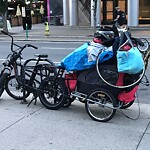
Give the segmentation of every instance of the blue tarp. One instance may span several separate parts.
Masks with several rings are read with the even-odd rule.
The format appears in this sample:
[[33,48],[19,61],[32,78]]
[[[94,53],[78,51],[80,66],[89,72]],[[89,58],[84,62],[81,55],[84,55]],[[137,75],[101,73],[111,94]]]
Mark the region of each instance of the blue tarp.
[[[88,61],[88,58],[87,49],[89,45],[89,43],[86,43],[84,44],[68,55],[61,61],[60,65],[68,71],[75,71],[87,69],[92,68],[96,63],[96,61]],[[111,51],[105,51],[101,53],[99,62],[101,63],[109,59],[113,56],[113,52]]]

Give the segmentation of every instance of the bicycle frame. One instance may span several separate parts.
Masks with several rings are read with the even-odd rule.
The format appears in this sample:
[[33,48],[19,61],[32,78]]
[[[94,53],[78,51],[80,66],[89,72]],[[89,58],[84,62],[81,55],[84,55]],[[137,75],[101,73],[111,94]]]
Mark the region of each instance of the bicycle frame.
[[[50,71],[46,68],[46,64],[40,62],[47,62],[47,65],[52,66],[54,66],[54,63],[47,59],[48,55],[35,55],[38,57],[33,59],[28,59],[23,65],[21,61],[22,60],[22,56],[21,58],[22,52],[23,50],[28,47],[33,47],[31,48],[37,49],[37,47],[30,44],[25,44],[24,46],[20,46],[14,43],[13,37],[9,34],[4,32],[2,32],[10,37],[11,37],[11,52],[13,52],[9,54],[4,65],[6,69],[9,68],[10,72],[10,76],[12,72],[13,69],[14,71],[14,75],[15,75],[12,79],[11,77],[12,77],[11,75],[9,79],[8,77],[8,81],[14,79],[15,76],[15,78],[18,84],[17,86],[19,86],[19,90],[21,88],[23,89],[23,93],[26,91],[29,93],[36,93],[38,89],[39,88],[35,86],[36,83],[40,84],[40,81],[42,81],[42,80],[44,76],[42,73],[42,69],[44,68],[46,72],[47,70]],[[33,67],[32,71],[26,70],[26,64],[32,60],[37,62],[35,64]],[[36,79],[36,75],[39,75],[41,80]],[[11,93],[9,89],[8,91],[8,86],[7,87],[7,93]],[[14,50],[13,46],[16,46],[17,48],[18,49]],[[54,69],[53,72],[51,69],[50,73],[55,73]],[[10,94],[14,99],[15,95],[11,94]],[[27,75],[29,79],[24,78],[26,77]],[[16,96],[19,101],[18,95],[18,97]],[[44,75],[47,76],[47,75],[48,74]],[[24,97],[25,100],[25,95]],[[8,84],[8,82],[6,83]]]

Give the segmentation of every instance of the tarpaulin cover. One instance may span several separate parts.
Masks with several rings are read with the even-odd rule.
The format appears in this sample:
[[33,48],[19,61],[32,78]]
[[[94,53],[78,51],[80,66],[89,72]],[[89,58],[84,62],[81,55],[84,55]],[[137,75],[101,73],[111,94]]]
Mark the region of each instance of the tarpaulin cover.
[[[68,55],[61,61],[60,65],[68,71],[75,71],[87,69],[91,68],[96,64],[96,60],[94,61],[88,61],[88,54],[87,49],[89,45],[90,47],[90,43],[86,43],[84,44],[72,52]],[[100,56],[99,61],[101,64],[104,60],[105,61],[109,59],[113,56],[113,52],[111,51],[103,51]]]

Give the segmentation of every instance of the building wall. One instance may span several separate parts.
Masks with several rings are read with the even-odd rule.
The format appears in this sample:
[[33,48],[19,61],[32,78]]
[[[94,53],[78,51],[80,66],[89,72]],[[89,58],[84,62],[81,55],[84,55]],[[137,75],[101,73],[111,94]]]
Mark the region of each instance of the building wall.
[[[128,12],[128,1],[131,1],[129,0],[100,0],[100,8],[101,23],[104,24],[111,24],[116,15],[115,9],[114,9],[116,5],[119,5],[123,11],[124,10],[126,12],[127,16],[129,15]],[[77,12],[78,12],[76,17],[78,22],[77,24],[83,23],[89,25],[91,21],[91,11],[89,10],[91,3],[92,0],[76,0],[78,4],[77,5]],[[150,20],[150,0],[139,0],[139,12],[136,13],[139,13],[139,23],[144,24],[142,23],[146,23],[149,24]],[[50,0],[50,3],[51,17],[59,16],[63,17],[63,0]],[[40,2],[43,2],[44,6],[44,16],[42,17],[46,17],[47,15],[47,0],[40,0]],[[38,10],[40,9],[41,3],[38,1],[33,2],[35,3]],[[13,18],[15,18],[15,16],[16,10],[14,10],[9,13],[12,14]],[[40,17],[41,17],[38,11],[33,15],[35,17],[37,14],[39,18]],[[36,16],[34,23],[39,23],[39,19],[38,20]],[[67,17],[70,19],[70,15],[71,9]],[[65,0],[69,2],[73,0]],[[14,5],[13,3],[11,7],[15,6]],[[17,9],[16,8],[17,4],[14,8]],[[63,23],[63,19],[61,22]],[[87,7],[88,5],[89,7]],[[74,17],[73,15],[72,17]],[[19,24],[21,24],[20,22]]]

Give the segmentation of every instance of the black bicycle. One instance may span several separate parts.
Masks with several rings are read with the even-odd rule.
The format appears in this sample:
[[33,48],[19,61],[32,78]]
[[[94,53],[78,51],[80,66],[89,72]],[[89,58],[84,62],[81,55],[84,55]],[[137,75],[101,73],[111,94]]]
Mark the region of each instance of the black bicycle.
[[[2,63],[3,67],[2,71],[1,69],[0,78],[0,97],[3,94],[6,84],[7,81],[10,76],[13,69],[15,70],[15,64],[21,67],[21,64],[18,64],[17,61],[19,59],[21,59],[21,52],[22,52],[24,48],[29,47],[36,48],[34,49],[38,48],[32,45],[28,44],[27,44],[22,47],[21,47],[13,42],[14,41],[12,36],[9,34],[3,31],[0,31],[3,33],[11,37],[12,40],[11,45],[11,53],[9,54],[8,55],[4,62]],[[20,48],[20,51],[15,51],[13,50],[13,46],[16,46]]]
[[[1,89],[5,89],[8,94],[8,95],[17,100],[23,100],[22,103],[26,102],[26,98],[31,94],[29,93],[33,93],[34,97],[32,100],[36,98],[38,93],[37,90],[40,84],[40,83],[45,77],[53,75],[56,73],[56,70],[54,70],[54,63],[48,59],[48,55],[42,54],[36,54],[36,58],[34,58],[26,60],[24,64],[22,64],[22,56],[21,58],[22,52],[25,48],[30,47],[37,49],[37,47],[30,44],[25,44],[24,46],[20,46],[14,43],[13,37],[7,33],[3,32],[5,34],[11,37],[12,41],[11,42],[11,54],[9,54],[4,64],[4,68],[8,68],[7,71],[9,68],[9,73],[6,79],[5,80],[5,84],[3,84],[3,88],[0,88]],[[18,47],[15,51],[13,47],[13,46],[17,46]],[[14,70],[14,75],[12,75],[12,70]],[[3,78],[0,78],[0,82],[1,80]]]
[[[107,40],[107,38],[111,39],[109,38],[114,38],[114,36],[120,37],[119,36],[119,34],[123,32],[121,31],[123,28],[124,27],[120,27],[118,24],[117,26],[114,22],[113,27],[107,26],[100,26],[97,30],[95,34],[95,36],[100,33],[104,35],[104,38],[105,36]],[[149,48],[149,43],[147,39],[143,38],[136,38],[132,36],[130,31],[129,28],[126,27],[126,35],[127,33],[134,46],[138,46],[137,47],[140,51],[141,53],[145,53]],[[121,43],[123,42],[121,41],[126,39],[125,35],[120,39],[120,43]],[[108,42],[107,41],[107,45],[112,43]],[[116,33],[117,31],[117,35]],[[106,34],[107,32],[107,36]]]

